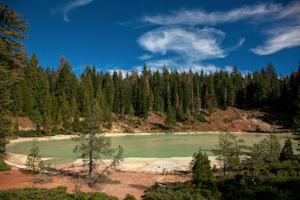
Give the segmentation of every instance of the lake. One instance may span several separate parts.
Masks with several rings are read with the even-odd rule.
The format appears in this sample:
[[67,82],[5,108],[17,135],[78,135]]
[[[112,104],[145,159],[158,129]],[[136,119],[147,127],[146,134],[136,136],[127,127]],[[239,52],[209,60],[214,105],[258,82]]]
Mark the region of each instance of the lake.
[[[191,157],[200,147],[205,150],[208,156],[213,156],[212,152],[210,151],[218,142],[219,133],[202,133],[200,134],[177,134],[143,135],[135,135],[117,136],[111,137],[113,147],[122,146],[124,150],[124,158],[132,157],[145,158],[160,158],[183,157]],[[40,151],[40,155],[43,157],[52,158],[51,163],[54,164],[65,164],[73,162],[78,158],[77,154],[73,153],[73,149],[76,143],[71,141],[71,139],[64,139],[60,140],[55,140],[39,141]],[[13,143],[7,147],[7,152],[29,155],[32,146],[31,141],[24,141],[26,142]],[[251,145],[260,141],[267,137],[268,133],[233,133],[240,139],[244,139],[246,145]],[[293,136],[284,134],[277,134],[277,137],[280,138],[280,142],[283,147],[286,138]],[[294,152],[296,152],[297,145],[297,141],[292,140]]]

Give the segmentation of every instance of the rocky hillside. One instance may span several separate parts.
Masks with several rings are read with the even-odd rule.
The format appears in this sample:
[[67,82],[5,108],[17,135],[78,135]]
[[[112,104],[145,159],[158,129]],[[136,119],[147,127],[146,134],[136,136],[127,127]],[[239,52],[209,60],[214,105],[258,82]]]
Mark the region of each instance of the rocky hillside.
[[[149,133],[172,132],[221,132],[225,131],[232,132],[269,132],[274,130],[278,132],[289,132],[291,129],[291,123],[289,115],[284,115],[273,112],[266,108],[261,110],[243,110],[232,107],[228,107],[227,111],[219,109],[210,115],[207,110],[203,109],[201,113],[208,122],[199,122],[193,123],[193,116],[188,116],[188,120],[184,122],[177,122],[177,126],[171,129],[168,128],[164,123],[166,116],[163,112],[158,111],[150,112],[146,115],[139,117],[135,116],[131,117],[126,114],[125,119],[120,119],[120,116],[112,113],[114,119],[111,127],[104,123],[102,129],[109,133],[144,133],[149,132]],[[35,130],[36,126],[28,117],[19,117],[19,126],[20,130]],[[61,125],[57,127],[63,129]]]
[[102,127],[108,132],[113,133],[122,133],[126,132],[131,133],[148,132],[152,133],[167,132],[219,132],[227,131],[232,132],[270,132],[274,130],[278,132],[289,132],[291,128],[291,124],[290,119],[278,114],[270,113],[268,109],[258,110],[243,110],[232,107],[228,107],[226,111],[219,109],[210,115],[206,109],[202,110],[202,114],[208,122],[199,122],[193,123],[193,119],[191,115],[185,122],[177,122],[177,126],[172,129],[168,129],[164,123],[166,117],[164,113],[158,111],[148,112],[148,117],[142,117],[144,118],[126,116],[124,120],[120,120],[118,115],[113,115],[115,119],[111,128]]

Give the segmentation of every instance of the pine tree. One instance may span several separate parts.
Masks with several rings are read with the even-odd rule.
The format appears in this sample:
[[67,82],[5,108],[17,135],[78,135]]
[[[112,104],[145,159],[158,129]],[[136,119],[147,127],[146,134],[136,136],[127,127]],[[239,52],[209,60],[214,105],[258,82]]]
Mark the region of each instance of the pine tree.
[[48,82],[47,78],[44,73],[44,68],[41,66],[40,65],[37,69],[36,78],[36,87],[35,94],[34,98],[35,98],[36,107],[41,111],[43,110],[43,100],[48,90]]
[[51,116],[52,106],[52,99],[49,91],[48,89],[46,95],[44,99],[43,112],[46,113],[46,114]]
[[73,123],[74,132],[80,132],[81,130],[81,123],[78,115],[76,115]]
[[241,163],[241,155],[245,154],[244,153],[244,151],[247,147],[244,144],[244,140],[242,139],[237,140],[236,137],[229,133],[227,133],[219,136],[219,140],[215,150],[213,147],[212,151],[214,155],[218,156],[216,160],[220,163],[221,168],[223,169],[224,175],[225,177],[226,172],[234,169],[235,168],[239,168]]
[[234,87],[235,87],[236,101],[235,105],[240,106],[240,107],[244,105],[245,99],[245,95],[243,82],[243,78],[241,74],[238,70],[236,66],[234,65],[232,72],[232,79]]
[[23,105],[23,101],[22,90],[20,82],[16,82],[18,83],[13,84],[10,90],[11,90],[11,100],[13,100],[13,105],[12,103],[10,109],[13,113],[13,115],[16,115],[22,111]]
[[66,131],[67,130],[68,130],[70,126],[70,122],[69,124],[67,114],[64,114],[63,121],[63,125],[62,125]]
[[[76,153],[80,153],[80,156],[83,160],[84,164],[88,169],[88,179],[96,181],[98,179],[105,173],[108,168],[114,168],[123,160],[122,155],[123,157],[123,149],[120,145],[117,149],[111,148],[111,138],[105,137],[104,133],[100,128],[101,120],[100,122],[101,116],[100,112],[99,107],[96,103],[95,105],[93,105],[84,121],[86,129],[84,131],[85,134],[80,134],[82,135],[73,137],[72,140],[75,141],[80,142],[80,144],[76,145],[72,152]],[[104,170],[98,175],[95,169],[99,164],[102,158],[102,155],[107,156],[112,156],[117,150],[117,153],[114,157],[110,165],[104,167]]]
[[153,109],[154,95],[152,90],[150,90],[149,96],[148,101],[149,99],[149,110],[152,111]]
[[37,75],[37,70],[38,64],[39,62],[35,52],[34,52],[32,56],[31,57],[30,61],[29,61],[24,69],[24,73],[27,85],[32,97],[35,97],[37,88],[37,79],[36,81]]
[[270,84],[269,79],[267,73],[263,67],[260,74],[259,86],[257,87],[259,88],[258,95],[259,101],[263,107],[263,105],[266,105],[267,99],[269,95],[270,89]]
[[177,125],[176,122],[171,106],[170,102],[168,105],[168,109],[166,114],[167,116],[165,120],[165,124],[168,126],[175,126]]
[[9,94],[7,88],[2,86],[2,88],[0,85],[0,156],[1,158],[1,154],[5,154],[6,149],[5,148],[6,144],[10,142],[8,140],[6,137],[12,134],[12,122],[11,118],[8,114],[11,101],[9,98]]
[[51,96],[52,103],[51,116],[53,120],[56,119],[57,119],[58,109],[58,104],[56,96],[55,96],[53,92]]
[[267,70],[266,70],[269,77],[270,85],[270,92],[269,101],[274,105],[276,105],[278,102],[281,95],[280,86],[277,73],[276,74],[276,70],[270,60],[267,67]]
[[130,117],[133,117],[135,113],[134,109],[132,104],[130,104],[129,112],[128,113]]
[[74,117],[75,115],[75,113],[77,109],[77,104],[75,96],[72,96],[71,101],[70,110],[71,112],[71,116]]
[[1,58],[0,63],[1,77],[0,81],[1,85],[5,83],[5,84],[9,85],[16,80],[15,74],[16,76],[18,69],[23,68],[23,60],[27,60],[27,53],[24,49],[26,48],[24,44],[19,40],[23,39],[27,39],[28,35],[23,35],[23,33],[28,31],[30,27],[26,26],[27,20],[22,19],[23,16],[18,13],[13,9],[10,10],[8,7],[9,5],[2,2],[0,4],[1,17],[0,20],[1,25],[0,30],[1,41],[0,39],[0,56]]
[[125,105],[123,105],[121,109],[120,118],[124,120],[125,118]]
[[144,76],[141,78],[140,93],[139,91],[140,97],[140,101],[139,105],[140,107],[140,112],[144,114],[146,114],[149,109],[148,104],[149,106],[148,102],[149,96],[149,88],[146,78]]
[[190,167],[193,173],[193,178],[192,182],[195,184],[203,183],[207,183],[215,181],[216,179],[211,169],[210,162],[206,153],[202,153],[201,147],[198,151],[198,153],[195,152],[193,156],[192,160],[190,164]]
[[48,135],[49,131],[49,128],[50,130],[52,124],[52,120],[50,116],[49,116],[47,112],[44,112],[43,115],[43,126],[45,134],[46,135]]
[[60,108],[57,114],[56,120],[58,125],[60,125],[62,121],[62,112]]
[[106,104],[106,100],[101,87],[101,84],[99,84],[98,87],[96,94],[96,101],[98,105],[99,105],[101,110],[103,110],[107,103]]
[[264,145],[265,143],[266,153],[265,162],[270,163],[275,163],[279,161],[280,152],[281,150],[281,146],[277,137],[274,133],[270,133],[267,137],[267,138],[263,140]]
[[32,108],[33,107],[32,94],[26,83],[25,79],[23,79],[22,81],[21,79],[22,90],[22,94],[23,100],[22,98],[23,106],[23,111],[30,111]]
[[224,99],[223,106],[224,110],[227,110],[227,105],[225,100]]
[[[298,93],[299,100],[297,100],[296,99],[295,104],[297,107],[296,115],[293,119],[293,131],[295,136],[296,134],[295,140],[300,140],[300,85],[299,87],[299,91],[298,89],[299,93],[298,91],[299,95]],[[300,146],[300,142],[298,142],[298,146]],[[296,149],[299,151],[300,151],[300,148]],[[300,65],[299,67],[299,72],[300,70]],[[300,75],[299,76],[300,78]]]
[[107,102],[109,110],[113,111],[113,106],[115,95],[114,97],[115,91],[114,91],[115,89],[114,84],[108,71],[107,71],[105,75],[104,85],[105,89],[105,93],[106,97],[105,98]]
[[42,160],[40,155],[39,154],[39,144],[38,139],[33,139],[32,144],[32,149],[31,147],[30,153],[27,158],[25,165],[31,169],[34,173],[38,173],[44,170],[45,162]]
[[69,101],[71,97],[72,81],[73,77],[72,70],[72,65],[69,59],[66,59],[68,60],[64,62],[65,59],[63,55],[60,59],[59,66],[59,74],[56,83],[56,94],[58,97],[62,97],[63,94],[65,94],[65,99]]
[[41,136],[42,132],[41,128],[39,124],[37,124],[36,127],[36,136]]
[[287,139],[285,142],[285,145],[280,154],[279,160],[281,161],[279,162],[282,162],[286,160],[294,160],[293,150],[292,145],[291,139]]
[[211,74],[210,73],[209,78],[208,86],[209,98],[208,109],[210,114],[214,112],[214,111],[217,106],[215,92],[213,79],[213,75]]
[[85,85],[86,83],[86,88],[88,91],[90,99],[90,101],[93,101],[94,97],[94,91],[93,84],[91,76],[91,74],[89,73],[86,78],[86,82]]
[[19,127],[19,120],[17,115],[16,117],[14,127],[13,133],[17,136],[18,136],[20,132]]

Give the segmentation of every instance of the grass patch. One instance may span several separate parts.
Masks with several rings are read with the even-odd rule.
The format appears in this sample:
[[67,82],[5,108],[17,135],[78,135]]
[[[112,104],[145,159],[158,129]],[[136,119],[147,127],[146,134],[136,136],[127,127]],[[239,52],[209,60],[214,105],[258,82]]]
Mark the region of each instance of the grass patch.
[[111,196],[104,194],[106,193],[94,192],[90,192],[86,193],[79,190],[74,194],[70,194],[66,192],[67,188],[68,187],[64,187],[60,186],[56,188],[47,189],[45,188],[34,188],[36,187],[31,188],[17,189],[1,190],[0,193],[0,199],[25,199],[23,200],[32,199],[88,199],[92,199],[111,200],[117,200],[118,198]]
[[4,162],[4,160],[0,159],[0,171],[7,171],[11,170],[11,167]]
[[201,114],[197,116],[197,120],[201,122],[207,122],[207,121],[203,115]]
[[157,126],[153,126],[151,129],[151,130],[160,129],[161,129],[161,128]]
[[21,172],[24,174],[35,174],[35,172],[31,171],[27,170],[29,171],[25,170]]

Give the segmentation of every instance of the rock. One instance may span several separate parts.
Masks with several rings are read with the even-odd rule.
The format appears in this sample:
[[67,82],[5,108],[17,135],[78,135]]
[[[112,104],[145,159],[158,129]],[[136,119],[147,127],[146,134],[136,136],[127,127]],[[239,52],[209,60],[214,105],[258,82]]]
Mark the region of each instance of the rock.
[[255,131],[260,132],[271,132],[272,131],[271,126],[268,126],[264,124],[258,124],[257,126],[257,130]]

